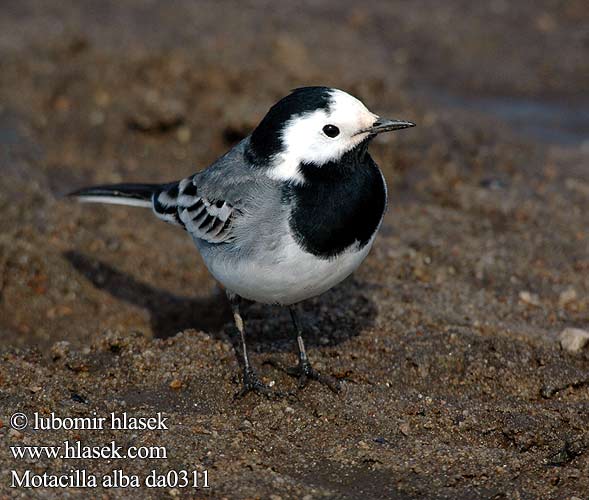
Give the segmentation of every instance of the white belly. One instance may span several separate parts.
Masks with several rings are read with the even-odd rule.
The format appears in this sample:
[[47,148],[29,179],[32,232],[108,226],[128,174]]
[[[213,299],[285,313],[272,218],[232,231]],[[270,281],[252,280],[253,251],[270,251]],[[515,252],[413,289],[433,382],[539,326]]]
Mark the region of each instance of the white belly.
[[321,259],[302,250],[289,234],[270,252],[266,252],[262,255],[255,255],[245,260],[237,260],[210,255],[204,260],[213,276],[229,290],[247,299],[263,303],[274,303],[289,305],[319,295],[342,281],[356,269],[367,255],[372,245],[373,239],[359,251],[355,245],[334,259]]

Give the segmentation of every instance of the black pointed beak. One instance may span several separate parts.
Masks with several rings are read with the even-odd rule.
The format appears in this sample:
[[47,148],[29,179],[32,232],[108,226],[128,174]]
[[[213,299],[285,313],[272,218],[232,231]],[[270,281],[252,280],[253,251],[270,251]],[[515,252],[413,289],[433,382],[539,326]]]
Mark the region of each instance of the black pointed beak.
[[413,127],[416,125],[412,122],[401,120],[394,120],[390,119],[378,118],[373,124],[372,126],[361,130],[354,135],[356,135],[364,133],[368,133],[372,135],[376,135],[380,133],[404,129]]

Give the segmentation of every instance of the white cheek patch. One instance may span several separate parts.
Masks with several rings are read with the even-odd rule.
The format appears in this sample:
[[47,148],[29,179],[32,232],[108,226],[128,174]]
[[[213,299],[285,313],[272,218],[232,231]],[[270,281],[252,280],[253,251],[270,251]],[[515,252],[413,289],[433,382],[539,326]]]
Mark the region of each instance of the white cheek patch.
[[290,182],[297,184],[304,184],[304,178],[299,169],[300,162],[296,156],[283,153],[274,158],[273,161],[274,166],[268,170],[268,176],[274,180]]
[[[362,102],[341,90],[333,89],[331,93],[332,99],[329,110],[319,109],[309,113],[293,116],[283,129],[282,138],[285,150],[273,159],[273,166],[268,172],[269,177],[277,180],[291,182],[297,184],[304,184],[304,179],[299,168],[300,163],[309,163],[320,166],[332,161],[338,161],[346,152],[351,150],[366,138],[366,134],[360,134],[356,135],[358,131],[369,127],[379,118],[367,109]],[[334,138],[327,137],[322,131],[323,127],[328,124],[336,125],[340,130],[340,134]]]

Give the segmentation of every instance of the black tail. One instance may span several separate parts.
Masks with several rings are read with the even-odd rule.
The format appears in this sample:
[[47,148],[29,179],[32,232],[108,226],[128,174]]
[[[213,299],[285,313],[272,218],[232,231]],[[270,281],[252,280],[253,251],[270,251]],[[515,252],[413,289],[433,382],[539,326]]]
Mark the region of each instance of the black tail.
[[166,188],[167,185],[157,184],[114,184],[110,185],[94,186],[80,189],[69,194],[68,196],[76,197],[85,202],[91,202],[117,204],[145,207],[151,207],[153,194]]

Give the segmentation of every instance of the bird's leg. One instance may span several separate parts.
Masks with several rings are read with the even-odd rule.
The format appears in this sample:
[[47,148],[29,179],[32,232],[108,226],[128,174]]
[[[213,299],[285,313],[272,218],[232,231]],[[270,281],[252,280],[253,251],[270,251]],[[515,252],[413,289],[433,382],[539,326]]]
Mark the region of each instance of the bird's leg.
[[296,307],[291,305],[289,308],[290,315],[297,334],[298,358],[299,356],[298,364],[294,367],[287,369],[287,374],[299,377],[299,385],[301,388],[305,387],[309,379],[317,381],[328,386],[332,391],[337,392],[341,389],[338,381],[332,377],[323,375],[312,367],[308,359],[305,348],[302,336],[303,330],[298,315]]
[[234,294],[226,293],[231,304],[235,325],[240,334],[243,359],[243,388],[236,394],[236,398],[241,398],[251,391],[267,395],[270,395],[272,392],[269,387],[263,384],[252,367],[248,356],[245,338],[245,332],[243,319],[240,313],[239,306],[240,298]]

